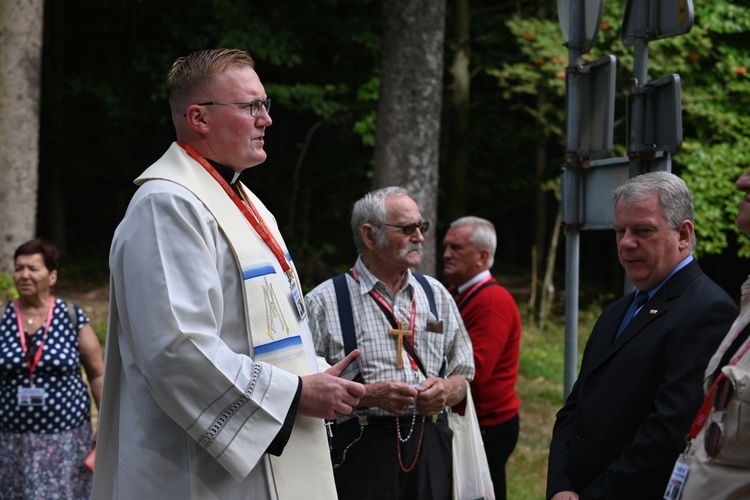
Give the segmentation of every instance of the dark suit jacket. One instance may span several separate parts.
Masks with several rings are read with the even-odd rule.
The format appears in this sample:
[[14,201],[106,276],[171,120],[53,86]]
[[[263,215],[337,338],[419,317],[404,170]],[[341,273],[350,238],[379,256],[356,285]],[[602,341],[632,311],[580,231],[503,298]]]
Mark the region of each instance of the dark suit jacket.
[[643,500],[662,497],[676,458],[685,446],[685,437],[703,399],[702,381],[704,369],[738,313],[736,305],[724,291],[702,272],[695,260],[669,279],[633,319],[617,340],[613,342],[616,331],[635,294],[629,294],[605,308],[596,323],[586,346],[579,375],[563,408],[558,412],[550,448],[547,489],[548,498],[560,491],[576,491],[582,499],[618,498]]

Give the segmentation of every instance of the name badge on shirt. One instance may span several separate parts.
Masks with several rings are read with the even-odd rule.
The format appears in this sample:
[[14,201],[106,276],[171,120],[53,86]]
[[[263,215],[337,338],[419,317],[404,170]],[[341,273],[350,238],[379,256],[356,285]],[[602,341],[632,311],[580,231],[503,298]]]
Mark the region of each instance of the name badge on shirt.
[[665,492],[663,498],[665,500],[678,500],[681,496],[682,491],[689,471],[689,466],[685,460],[684,454],[681,454],[679,458],[677,459]]
[[300,319],[304,321],[306,318],[306,311],[304,301],[300,293],[298,288],[296,279],[290,281],[290,289],[292,294],[293,300],[296,306]]
[[44,388],[30,387],[32,388],[24,387],[18,387],[17,394],[18,406],[45,406],[46,394]]

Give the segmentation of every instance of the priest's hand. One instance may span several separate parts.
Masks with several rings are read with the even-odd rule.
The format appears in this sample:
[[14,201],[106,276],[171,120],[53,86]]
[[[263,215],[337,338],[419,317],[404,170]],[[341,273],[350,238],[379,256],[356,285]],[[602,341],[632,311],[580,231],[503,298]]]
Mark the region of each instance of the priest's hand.
[[356,348],[346,358],[327,369],[325,372],[301,377],[302,381],[302,392],[299,405],[299,413],[308,416],[333,420],[344,414],[350,414],[359,403],[365,392],[364,386],[360,383],[347,380],[339,377],[344,368],[355,358],[360,356],[360,351]]
[[362,398],[360,404],[364,407],[378,407],[398,416],[403,416],[415,402],[417,395],[417,390],[412,386],[406,383],[394,379],[365,385],[366,393]]

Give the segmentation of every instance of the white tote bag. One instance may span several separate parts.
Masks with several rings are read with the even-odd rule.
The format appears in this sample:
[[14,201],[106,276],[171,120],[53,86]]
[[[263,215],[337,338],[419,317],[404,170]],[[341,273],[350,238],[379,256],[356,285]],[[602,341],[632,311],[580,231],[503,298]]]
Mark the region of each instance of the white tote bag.
[[454,412],[449,412],[449,425],[453,432],[453,500],[495,500],[494,491],[477,417],[469,384],[467,380],[466,385],[467,394],[465,414],[462,416]]

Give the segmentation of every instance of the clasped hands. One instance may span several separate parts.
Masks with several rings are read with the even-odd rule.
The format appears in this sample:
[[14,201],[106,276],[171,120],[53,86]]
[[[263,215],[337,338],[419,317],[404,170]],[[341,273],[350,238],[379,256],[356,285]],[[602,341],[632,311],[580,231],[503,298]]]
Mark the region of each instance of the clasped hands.
[[402,416],[409,412],[410,407],[415,407],[419,415],[430,416],[435,415],[444,409],[447,403],[449,391],[449,382],[445,379],[431,376],[418,385],[414,386],[394,379],[365,385],[366,392],[359,405],[369,407],[376,406],[398,416]]

